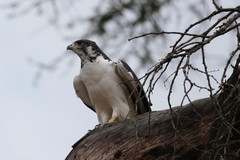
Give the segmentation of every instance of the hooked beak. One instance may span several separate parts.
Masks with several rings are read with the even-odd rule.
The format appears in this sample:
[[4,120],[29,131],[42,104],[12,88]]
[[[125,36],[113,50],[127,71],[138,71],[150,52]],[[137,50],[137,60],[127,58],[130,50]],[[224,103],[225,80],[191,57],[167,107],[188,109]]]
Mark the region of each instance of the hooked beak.
[[67,46],[67,50],[73,50],[73,45],[72,44]]
[[73,51],[75,45],[73,44],[69,44],[71,45],[67,46],[67,50],[69,50]]

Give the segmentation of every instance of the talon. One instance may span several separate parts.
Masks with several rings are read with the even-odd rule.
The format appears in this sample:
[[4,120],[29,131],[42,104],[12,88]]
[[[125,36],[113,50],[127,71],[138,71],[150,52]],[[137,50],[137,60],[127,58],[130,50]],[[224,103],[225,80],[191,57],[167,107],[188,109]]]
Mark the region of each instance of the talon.
[[95,129],[103,126],[105,124],[100,124],[102,123],[98,124],[93,128]]
[[116,116],[112,116],[110,120],[109,119],[109,123],[112,123],[117,121],[118,117]]

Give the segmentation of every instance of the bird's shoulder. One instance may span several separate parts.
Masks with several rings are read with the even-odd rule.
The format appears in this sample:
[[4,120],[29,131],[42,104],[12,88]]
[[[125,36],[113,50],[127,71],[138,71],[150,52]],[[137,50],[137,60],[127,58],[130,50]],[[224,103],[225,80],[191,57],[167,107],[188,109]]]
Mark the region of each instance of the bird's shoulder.
[[137,80],[138,79],[136,75],[128,64],[123,60],[119,60],[118,62],[114,62],[113,65],[115,66],[117,70],[121,70],[121,72],[125,72],[125,74],[127,74],[133,79]]

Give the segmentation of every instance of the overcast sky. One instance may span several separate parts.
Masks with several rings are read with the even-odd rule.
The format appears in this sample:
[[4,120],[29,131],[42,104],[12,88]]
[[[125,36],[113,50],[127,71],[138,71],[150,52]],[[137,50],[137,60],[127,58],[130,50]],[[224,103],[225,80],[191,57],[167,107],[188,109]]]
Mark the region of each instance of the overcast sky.
[[[7,19],[5,15],[1,14],[2,10],[0,10],[0,46],[1,50],[0,55],[0,144],[0,160],[60,160],[65,158],[70,151],[72,145],[97,124],[97,119],[95,114],[82,104],[80,100],[76,98],[72,85],[73,78],[79,71],[80,62],[75,55],[66,52],[66,46],[70,43],[63,40],[60,32],[54,27],[49,26],[44,17],[39,17],[32,13],[11,20]],[[66,53],[68,60],[74,59],[74,65],[67,67],[67,61],[63,62],[55,72],[44,73],[36,86],[34,79],[38,70],[31,62],[50,62],[56,57]],[[87,12],[89,3],[85,3],[80,11]]]
[[[10,20],[5,17],[0,9],[0,46],[1,50],[0,55],[0,144],[0,160],[57,160],[64,159],[70,151],[73,144],[97,124],[97,119],[94,113],[82,105],[81,101],[77,99],[72,86],[73,77],[79,72],[79,59],[76,57],[76,63],[70,69],[66,69],[68,65],[63,63],[59,71],[43,74],[37,86],[33,85],[35,76],[38,70],[30,61],[41,62],[50,62],[56,57],[65,53],[68,42],[64,41],[59,32],[55,27],[50,27],[44,17],[39,17],[33,13],[17,18]],[[73,58],[74,54],[69,54],[69,58]],[[82,11],[87,10],[86,5]]]

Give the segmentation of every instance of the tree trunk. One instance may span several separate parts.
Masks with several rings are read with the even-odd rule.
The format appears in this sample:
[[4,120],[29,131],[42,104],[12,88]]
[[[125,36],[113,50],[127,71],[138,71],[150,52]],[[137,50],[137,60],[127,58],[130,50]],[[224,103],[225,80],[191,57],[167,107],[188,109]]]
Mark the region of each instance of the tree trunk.
[[226,83],[225,83],[221,93],[217,96],[212,96],[208,98],[197,100],[184,106],[175,107],[171,110],[155,111],[138,116],[134,119],[104,125],[93,130],[88,133],[83,137],[74,145],[72,150],[66,158],[66,160],[99,159],[142,159],[151,160],[160,159],[158,160],[167,159],[189,160],[204,159],[240,159],[240,120],[239,116],[240,106],[240,99],[239,68],[235,68],[232,75]]

